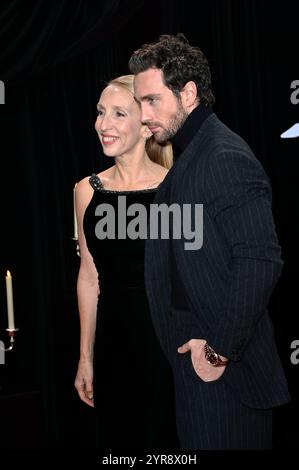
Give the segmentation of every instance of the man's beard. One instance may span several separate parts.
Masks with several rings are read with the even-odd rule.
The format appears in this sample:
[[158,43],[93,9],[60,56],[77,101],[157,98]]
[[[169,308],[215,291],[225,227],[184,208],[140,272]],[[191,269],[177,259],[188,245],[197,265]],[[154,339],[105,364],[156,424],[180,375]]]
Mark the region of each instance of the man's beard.
[[178,104],[176,114],[175,114],[170,118],[168,123],[167,128],[162,128],[163,130],[162,131],[155,134],[154,137],[157,142],[161,144],[165,143],[173,138],[184,123],[186,119],[188,116],[188,114],[184,109],[180,101],[178,100]]

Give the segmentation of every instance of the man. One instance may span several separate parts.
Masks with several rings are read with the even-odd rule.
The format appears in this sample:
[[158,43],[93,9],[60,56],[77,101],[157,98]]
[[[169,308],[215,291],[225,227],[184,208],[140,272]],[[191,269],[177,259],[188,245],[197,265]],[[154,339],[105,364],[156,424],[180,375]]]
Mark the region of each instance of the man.
[[135,98],[140,103],[143,123],[147,125],[158,142],[172,141],[174,148],[180,155],[157,192],[155,204],[203,204],[203,246],[197,250],[185,250],[185,237],[169,240],[147,239],[145,266],[146,285],[153,321],[159,338],[172,367],[175,381],[177,425],[181,446],[185,449],[271,449],[272,421],[272,408],[289,400],[287,385],[276,348],[271,321],[266,309],[270,296],[281,272],[282,264],[271,209],[271,190],[269,181],[263,169],[246,143],[219,120],[212,111],[214,100],[208,63],[200,48],[190,46],[183,34],[175,36],[164,35],[155,43],[143,46],[132,55],[128,66],[134,75]]

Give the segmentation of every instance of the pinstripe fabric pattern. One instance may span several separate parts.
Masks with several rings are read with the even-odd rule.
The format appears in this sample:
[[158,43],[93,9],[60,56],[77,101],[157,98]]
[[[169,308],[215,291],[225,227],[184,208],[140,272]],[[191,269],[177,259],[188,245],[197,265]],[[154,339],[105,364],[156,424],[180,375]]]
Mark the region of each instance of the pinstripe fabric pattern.
[[[203,247],[196,251],[188,251],[184,249],[185,238],[170,240],[147,240],[145,255],[145,280],[153,321],[163,348],[172,365],[176,384],[178,430],[185,448],[250,448],[268,448],[269,433],[259,435],[259,429],[271,429],[271,412],[267,409],[289,401],[288,388],[276,348],[272,325],[267,310],[269,299],[281,272],[282,263],[271,210],[271,188],[266,174],[246,143],[212,114],[205,121],[182,155],[167,175],[156,196],[154,203],[202,203],[204,216],[203,235]],[[178,362],[177,347],[192,338],[205,338],[216,351],[231,359],[219,383],[206,384],[197,377],[190,360]],[[187,299],[186,310],[178,310],[170,303],[171,287],[170,256],[174,257],[181,283]],[[225,426],[232,436],[238,431],[239,440],[232,437],[227,443],[222,435]],[[183,441],[186,431],[191,440]],[[188,380],[184,379],[186,369],[189,373]],[[198,436],[192,442],[191,433]],[[243,422],[243,428],[236,425]]]

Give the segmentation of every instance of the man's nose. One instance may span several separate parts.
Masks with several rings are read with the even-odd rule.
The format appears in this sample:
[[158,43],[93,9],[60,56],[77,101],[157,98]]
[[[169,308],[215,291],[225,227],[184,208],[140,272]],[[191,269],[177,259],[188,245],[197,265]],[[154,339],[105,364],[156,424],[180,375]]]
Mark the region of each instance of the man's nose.
[[146,124],[152,120],[152,115],[150,107],[144,103],[142,103],[141,106],[141,120],[143,124]]

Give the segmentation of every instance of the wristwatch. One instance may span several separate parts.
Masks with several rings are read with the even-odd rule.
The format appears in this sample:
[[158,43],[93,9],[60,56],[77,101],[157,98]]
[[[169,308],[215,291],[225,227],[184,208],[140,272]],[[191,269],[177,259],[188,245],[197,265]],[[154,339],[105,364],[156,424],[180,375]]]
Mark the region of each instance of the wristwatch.
[[218,354],[206,343],[204,347],[204,349],[205,357],[208,363],[215,367],[219,367],[224,366],[228,364],[228,360],[222,360]]

